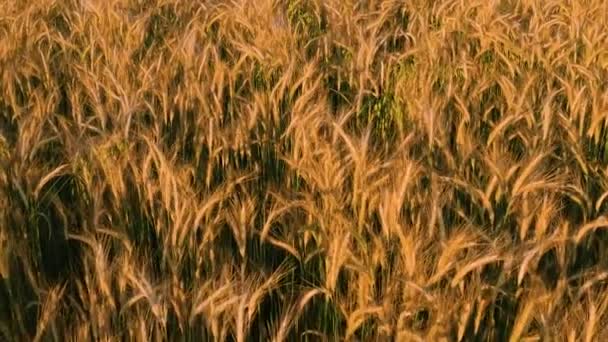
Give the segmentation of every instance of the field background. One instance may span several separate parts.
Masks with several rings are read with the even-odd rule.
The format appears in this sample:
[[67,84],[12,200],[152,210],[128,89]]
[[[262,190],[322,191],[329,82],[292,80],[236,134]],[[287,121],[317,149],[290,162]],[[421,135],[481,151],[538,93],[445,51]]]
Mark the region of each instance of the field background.
[[608,130],[608,1],[600,0],[366,0],[23,0],[0,0],[0,341],[134,341],[599,341],[608,340]]

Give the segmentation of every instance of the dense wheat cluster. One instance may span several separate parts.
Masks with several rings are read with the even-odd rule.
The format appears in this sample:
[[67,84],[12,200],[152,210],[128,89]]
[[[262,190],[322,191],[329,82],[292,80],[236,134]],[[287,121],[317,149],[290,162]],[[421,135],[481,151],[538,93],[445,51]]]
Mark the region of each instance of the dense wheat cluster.
[[602,341],[608,338],[608,2],[603,0],[67,0],[1,0],[0,5],[0,340],[13,341],[512,341]]

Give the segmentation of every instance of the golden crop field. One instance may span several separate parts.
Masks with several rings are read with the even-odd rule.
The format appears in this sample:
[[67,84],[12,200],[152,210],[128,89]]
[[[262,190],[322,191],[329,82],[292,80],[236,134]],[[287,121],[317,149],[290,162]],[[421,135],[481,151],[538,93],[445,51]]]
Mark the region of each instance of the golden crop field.
[[607,341],[608,331],[608,0],[0,0],[0,341]]

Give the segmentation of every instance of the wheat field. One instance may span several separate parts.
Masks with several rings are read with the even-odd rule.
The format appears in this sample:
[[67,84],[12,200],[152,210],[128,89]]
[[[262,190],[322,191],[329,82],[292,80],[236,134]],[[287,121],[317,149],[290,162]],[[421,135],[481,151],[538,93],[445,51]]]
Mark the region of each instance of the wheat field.
[[0,0],[0,341],[607,341],[608,333],[608,0]]

